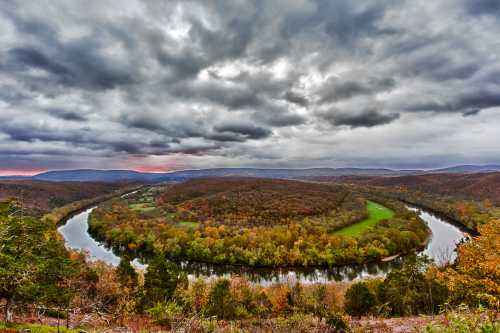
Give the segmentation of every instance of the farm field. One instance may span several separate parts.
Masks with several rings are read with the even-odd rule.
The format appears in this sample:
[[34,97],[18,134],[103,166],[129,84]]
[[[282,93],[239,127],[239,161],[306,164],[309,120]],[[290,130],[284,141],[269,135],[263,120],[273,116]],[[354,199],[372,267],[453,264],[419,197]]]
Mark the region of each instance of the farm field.
[[382,205],[372,201],[368,201],[367,204],[368,218],[361,221],[352,225],[341,229],[336,232],[336,234],[350,237],[360,235],[361,233],[374,226],[380,221],[390,219],[395,215],[394,211]]

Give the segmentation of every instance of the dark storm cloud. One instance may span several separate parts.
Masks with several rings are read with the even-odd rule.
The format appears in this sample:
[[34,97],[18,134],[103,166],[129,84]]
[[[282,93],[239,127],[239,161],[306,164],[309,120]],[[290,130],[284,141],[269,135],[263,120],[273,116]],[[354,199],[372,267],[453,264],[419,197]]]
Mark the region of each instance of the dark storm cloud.
[[209,130],[201,126],[201,124],[197,123],[192,119],[189,121],[174,125],[171,123],[160,121],[155,114],[141,114],[140,112],[134,113],[130,112],[119,119],[120,123],[129,128],[134,128],[154,132],[164,136],[166,140],[174,142],[187,138],[198,138],[206,136]]
[[284,97],[288,102],[296,104],[301,106],[304,107],[308,106],[309,102],[308,99],[292,91],[287,91],[284,96]]
[[74,111],[62,109],[63,108],[49,108],[45,110],[48,114],[54,117],[69,121],[73,121],[82,122],[86,121],[87,119],[85,116],[80,113]]
[[127,70],[118,68],[111,64],[100,55],[92,50],[95,46],[90,43],[84,41],[65,46],[63,53],[56,51],[49,56],[31,47],[21,48],[14,48],[8,51],[8,58],[7,62],[3,67],[15,73],[21,73],[30,70],[31,68],[44,70],[53,75],[46,84],[59,84],[84,88],[87,89],[110,89],[120,85],[129,84],[133,82],[133,77]]
[[500,2],[495,0],[465,0],[467,10],[472,14],[477,15],[484,15],[482,14],[491,15],[500,15]]
[[341,1],[317,0],[311,2],[314,3],[315,10],[307,14],[299,15],[295,15],[285,18],[284,30],[286,35],[294,35],[306,30],[320,27],[324,32],[338,44],[344,47],[352,47],[359,42],[361,38],[386,34],[393,32],[392,30],[380,28],[377,23],[383,16],[387,5],[387,1],[374,2],[368,1],[359,6],[357,2]]
[[62,76],[66,75],[70,72],[63,66],[55,62],[50,59],[45,55],[38,51],[32,48],[15,48],[8,51],[8,58],[9,64],[15,69],[24,70],[28,69],[32,67],[45,70],[54,74]]
[[323,0],[320,7],[322,12],[329,15],[325,25],[325,31],[340,44],[347,45],[357,41],[361,38],[394,33],[391,29],[382,29],[377,26],[377,21],[381,19],[385,13],[385,5],[382,0],[381,4],[368,6],[369,7],[358,10],[348,2],[335,2]]
[[102,51],[107,45],[98,36],[92,36],[76,39],[69,42],[61,41],[60,36],[60,31],[50,24],[43,22],[41,18],[29,18],[21,17],[16,9],[5,7],[6,15],[13,23],[21,38],[36,41],[31,45],[23,45],[24,43],[7,51],[7,61],[2,66],[3,71],[11,71],[15,73],[26,71],[32,68],[44,70],[53,75],[45,84],[59,84],[80,87],[86,89],[110,89],[120,85],[129,84],[134,81],[134,70],[127,66],[120,67],[110,58],[103,55]]
[[268,129],[251,125],[243,124],[228,124],[215,127],[215,130],[220,133],[229,133],[239,135],[249,139],[261,139],[270,136],[272,132]]
[[47,127],[36,126],[31,124],[24,124],[19,122],[17,123],[6,123],[2,124],[0,131],[8,135],[13,140],[18,141],[33,142],[37,140],[46,142],[59,141],[65,141],[73,143],[82,143],[84,140],[82,133],[71,131],[55,131]]
[[[389,90],[395,86],[395,80],[390,78],[371,78],[358,74],[358,79],[351,79],[349,78],[345,79],[341,77],[330,77],[321,88],[319,92],[320,98],[320,103],[336,102],[340,100],[346,99],[361,95],[372,95],[380,92]],[[368,75],[366,72],[364,75]]]
[[412,77],[419,76],[440,82],[452,79],[459,79],[461,80],[468,79],[480,70],[481,64],[473,62],[472,60],[459,63],[448,55],[438,54],[433,53],[421,56],[417,56],[414,60],[409,62],[406,67],[402,69],[402,74]]
[[471,109],[473,110],[465,111],[463,114],[464,118],[465,117],[475,116],[477,115],[482,111],[479,109]]
[[[297,0],[249,1],[122,1],[118,10],[114,1],[69,1],[32,2],[8,1],[0,7],[0,160],[11,159],[13,165],[50,165],[42,161],[53,156],[62,167],[84,163],[106,167],[132,156],[146,159],[181,155],[203,165],[270,163],[300,165],[340,160],[369,164],[381,155],[374,150],[367,150],[357,127],[376,132],[384,129],[379,146],[391,146],[386,160],[399,162],[406,157],[405,138],[424,146],[418,154],[432,163],[444,148],[429,139],[448,135],[448,146],[461,146],[460,156],[471,155],[487,158],[495,148],[474,141],[469,135],[472,124],[480,121],[486,132],[499,126],[492,114],[500,109],[500,64],[498,60],[500,25],[496,23],[500,9],[499,2],[494,0],[472,0],[425,2]],[[473,147],[484,147],[485,152],[477,152]],[[330,152],[333,144],[337,153]]]
[[463,94],[458,97],[456,103],[454,103],[456,110],[482,109],[496,107],[500,106],[500,95],[499,90],[478,90],[476,91],[471,91]]
[[320,117],[329,122],[333,125],[342,126],[348,126],[352,128],[363,127],[367,127],[367,128],[386,124],[390,123],[398,119],[400,115],[396,113],[384,114],[374,109],[370,109],[364,110],[360,112],[350,112],[346,113],[336,109],[334,109],[320,115]]
[[450,112],[459,112],[465,115],[470,115],[477,114],[480,110],[489,108],[500,107],[500,95],[497,90],[481,89],[476,89],[472,88],[464,92],[458,93],[447,100],[439,101],[417,101],[413,104],[407,105],[406,109],[410,111]]
[[264,123],[270,126],[279,127],[295,126],[305,124],[307,120],[305,117],[295,113],[289,112],[289,111],[279,107],[271,107],[269,106],[261,110],[253,112],[252,117],[256,121]]
[[229,86],[215,82],[213,83],[198,83],[194,82],[190,84],[180,84],[173,88],[173,92],[176,96],[186,98],[198,98],[203,100],[206,102],[210,102],[225,106],[231,110],[235,110],[252,107],[260,107],[266,102],[258,95],[257,91],[251,89],[245,86]]

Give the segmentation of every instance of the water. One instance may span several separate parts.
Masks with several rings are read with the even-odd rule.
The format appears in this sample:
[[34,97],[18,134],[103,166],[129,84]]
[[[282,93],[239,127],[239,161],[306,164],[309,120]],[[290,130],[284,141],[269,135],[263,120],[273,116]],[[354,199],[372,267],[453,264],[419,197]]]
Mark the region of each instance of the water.
[[424,210],[413,207],[406,207],[410,210],[419,212],[420,218],[426,222],[432,232],[431,239],[429,243],[422,253],[433,259],[438,264],[453,263],[457,256],[457,254],[455,250],[457,245],[465,236],[464,232],[454,225],[447,222],[434,214]]
[[[116,266],[120,263],[120,257],[116,255],[104,245],[98,242],[92,238],[88,231],[88,222],[89,214],[97,207],[92,207],[78,214],[71,218],[63,225],[58,228],[59,233],[63,236],[67,247],[85,252],[91,261],[97,261],[99,260],[111,265]],[[141,269],[146,268],[138,259],[134,259],[131,263],[134,267]]]
[[65,224],[57,229],[64,238],[67,247],[85,252],[92,261],[100,260],[117,267],[120,261],[120,257],[116,256],[113,252],[93,239],[88,232],[88,218],[90,213],[96,207],[92,207],[80,213],[69,219]]
[[[349,265],[330,268],[283,268],[279,269],[263,268],[256,268],[227,265],[217,265],[188,262],[181,262],[180,266],[187,273],[190,280],[198,277],[211,278],[224,276],[228,277],[232,274],[239,274],[246,277],[250,281],[266,285],[278,282],[320,283],[331,281],[349,281],[362,278],[383,276],[392,269],[400,266],[406,258],[399,258],[390,262],[381,262],[362,265]],[[456,257],[455,249],[458,242],[464,238],[464,234],[459,228],[430,212],[412,207],[407,208],[419,212],[419,216],[426,222],[432,232],[432,236],[423,253],[441,264],[454,261]],[[100,260],[115,266],[119,264],[120,258],[102,244],[93,239],[88,232],[88,216],[95,206],[70,218],[66,223],[58,229],[64,238],[67,247],[86,252],[91,260]],[[146,266],[137,259],[131,262],[136,267],[143,270]]]

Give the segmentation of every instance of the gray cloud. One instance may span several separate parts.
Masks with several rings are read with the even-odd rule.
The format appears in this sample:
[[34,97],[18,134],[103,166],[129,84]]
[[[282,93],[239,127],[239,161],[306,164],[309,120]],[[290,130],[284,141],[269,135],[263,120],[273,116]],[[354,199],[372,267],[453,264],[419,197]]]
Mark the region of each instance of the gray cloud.
[[484,15],[482,14],[491,15],[498,15],[500,12],[500,2],[493,0],[465,0],[466,7],[468,11],[472,14],[477,15]]
[[336,102],[341,100],[363,95],[373,95],[377,93],[389,90],[395,87],[395,80],[390,78],[370,78],[368,73],[350,73],[349,76],[354,76],[357,78],[330,77],[321,88],[319,92],[320,99],[320,103]]
[[350,128],[363,127],[372,127],[387,124],[392,122],[399,118],[400,115],[396,113],[384,114],[375,109],[368,109],[360,111],[345,113],[347,112],[339,112],[339,110],[334,109],[327,112],[323,113],[319,116],[333,125],[343,126],[341,125],[352,127]]
[[[260,139],[265,138],[271,135],[273,133],[268,129],[264,128],[246,124],[227,124],[221,125],[216,127],[215,130],[219,133],[223,135],[231,134],[241,136],[245,139]],[[234,141],[239,141],[238,139]]]
[[74,111],[68,110],[66,110],[62,108],[49,108],[45,110],[48,114],[54,117],[69,121],[73,121],[82,122],[86,121],[88,119],[82,114]]
[[304,107],[308,106],[309,102],[308,99],[303,96],[292,91],[287,91],[284,96],[284,97],[288,102],[296,104],[301,106]]
[[[0,6],[0,169],[10,167],[130,167],[171,165],[184,167],[258,165],[301,166],[343,163],[365,165],[376,165],[381,153],[364,141],[367,130],[379,139],[386,162],[395,165],[405,164],[407,139],[420,147],[414,158],[436,165],[443,150],[443,165],[470,155],[479,161],[491,162],[498,158],[494,139],[481,140],[469,135],[474,124],[495,138],[500,108],[500,64],[494,55],[500,53],[498,15],[500,8],[495,0],[445,0],[437,2],[381,1],[276,0],[272,1],[123,1],[118,11],[112,1],[11,1]],[[452,147],[461,147],[454,156]]]

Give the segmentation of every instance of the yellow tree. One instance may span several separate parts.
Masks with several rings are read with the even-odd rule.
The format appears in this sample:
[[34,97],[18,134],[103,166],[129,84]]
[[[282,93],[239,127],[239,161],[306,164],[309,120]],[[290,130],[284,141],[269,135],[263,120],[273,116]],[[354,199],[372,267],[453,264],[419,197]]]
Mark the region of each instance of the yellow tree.
[[500,220],[495,220],[478,227],[480,235],[469,242],[465,243],[459,247],[458,254],[458,261],[455,267],[449,268],[444,272],[439,274],[440,278],[446,280],[451,293],[451,299],[454,304],[465,303],[473,306],[482,305],[498,309],[500,306]]

